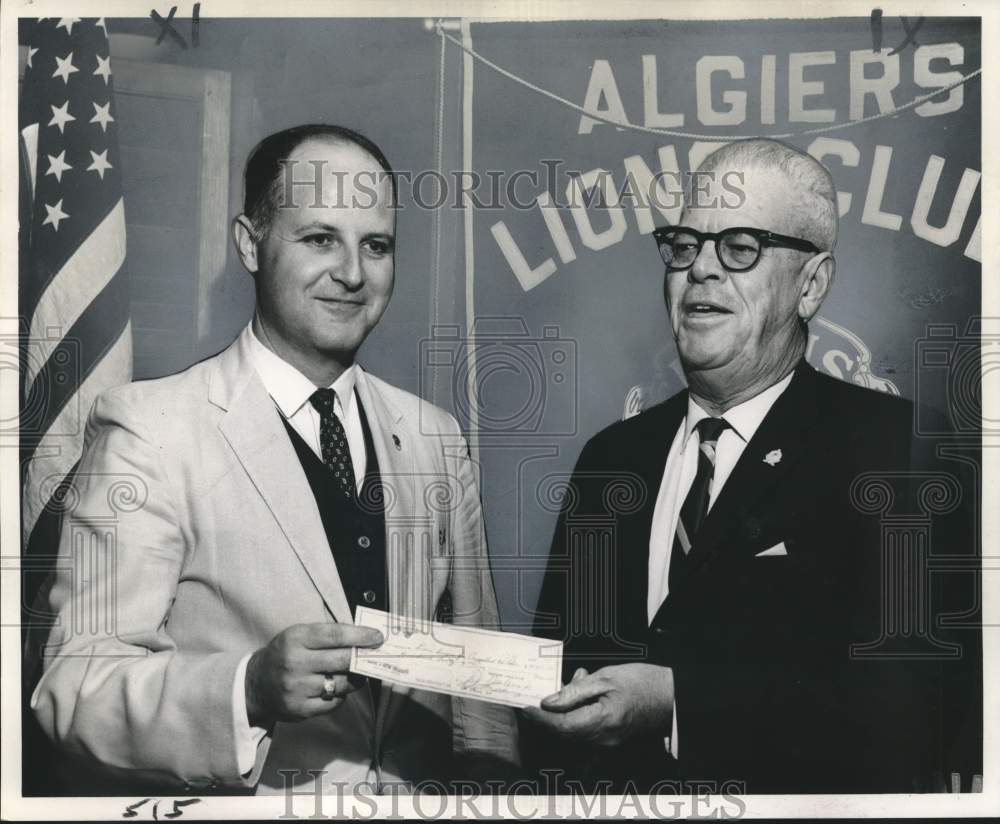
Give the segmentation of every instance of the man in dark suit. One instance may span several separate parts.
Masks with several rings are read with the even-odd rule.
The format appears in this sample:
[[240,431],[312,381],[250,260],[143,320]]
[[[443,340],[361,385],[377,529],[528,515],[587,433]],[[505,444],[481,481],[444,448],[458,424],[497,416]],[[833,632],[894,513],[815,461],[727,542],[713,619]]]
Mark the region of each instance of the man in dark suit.
[[[571,682],[528,714],[541,738],[540,767],[574,767],[582,776],[627,780],[648,791],[658,780],[733,782],[750,793],[910,791],[920,789],[935,725],[923,696],[928,674],[899,661],[865,657],[860,646],[880,638],[881,548],[879,519],[864,513],[866,498],[884,489],[867,474],[908,468],[911,403],[849,385],[819,374],[805,362],[808,326],[833,283],[837,217],[836,195],[829,173],[814,159],[774,140],[732,142],[709,156],[700,170],[715,174],[710,195],[687,205],[679,223],[654,234],[666,266],[665,295],[688,390],[631,419],[607,427],[584,446],[556,532],[538,609],[537,632],[565,641],[565,675]],[[602,560],[572,533],[575,525],[608,517],[616,509],[608,572],[594,575]],[[632,489],[628,506],[615,508],[610,491],[615,484]],[[740,196],[721,185],[728,171],[743,175]]]

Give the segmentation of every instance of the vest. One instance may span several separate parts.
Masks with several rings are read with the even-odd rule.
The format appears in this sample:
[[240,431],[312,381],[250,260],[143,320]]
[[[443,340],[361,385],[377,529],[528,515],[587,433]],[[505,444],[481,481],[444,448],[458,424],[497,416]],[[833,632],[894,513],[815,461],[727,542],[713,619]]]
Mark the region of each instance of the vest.
[[345,593],[353,615],[358,604],[384,611],[389,609],[386,561],[384,505],[379,468],[370,427],[360,400],[356,399],[363,431],[366,457],[366,472],[360,493],[349,499],[338,490],[332,472],[287,421],[282,418],[313,493]]

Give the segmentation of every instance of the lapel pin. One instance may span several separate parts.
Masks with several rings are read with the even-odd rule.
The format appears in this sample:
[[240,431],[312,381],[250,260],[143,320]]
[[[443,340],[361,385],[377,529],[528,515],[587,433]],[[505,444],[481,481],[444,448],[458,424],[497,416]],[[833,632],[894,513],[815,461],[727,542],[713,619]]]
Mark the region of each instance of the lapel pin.
[[780,449],[776,449],[769,452],[764,456],[763,461],[772,467],[778,464],[782,459],[782,452]]
[[397,451],[401,451],[402,448],[400,438],[395,434],[392,435],[392,440]]

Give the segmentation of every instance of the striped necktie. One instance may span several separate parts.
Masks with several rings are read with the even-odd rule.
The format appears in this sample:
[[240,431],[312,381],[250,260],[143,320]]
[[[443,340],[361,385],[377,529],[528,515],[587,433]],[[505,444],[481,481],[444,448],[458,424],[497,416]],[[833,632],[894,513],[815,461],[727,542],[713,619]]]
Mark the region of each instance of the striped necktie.
[[698,465],[696,475],[680,510],[671,553],[668,577],[669,592],[674,592],[676,584],[682,575],[689,555],[708,510],[715,465],[717,442],[723,431],[730,426],[724,419],[708,417],[699,421],[695,426],[699,439]]

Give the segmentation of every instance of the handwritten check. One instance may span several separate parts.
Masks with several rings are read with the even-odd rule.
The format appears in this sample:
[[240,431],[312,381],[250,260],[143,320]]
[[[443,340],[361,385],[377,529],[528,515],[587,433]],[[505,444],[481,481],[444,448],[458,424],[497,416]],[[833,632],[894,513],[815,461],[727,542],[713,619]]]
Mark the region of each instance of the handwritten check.
[[351,672],[407,686],[518,707],[539,706],[540,699],[561,689],[562,643],[516,634],[428,621],[419,621],[360,606],[356,610],[355,624],[380,630],[386,641],[377,649],[353,648],[350,666]]

